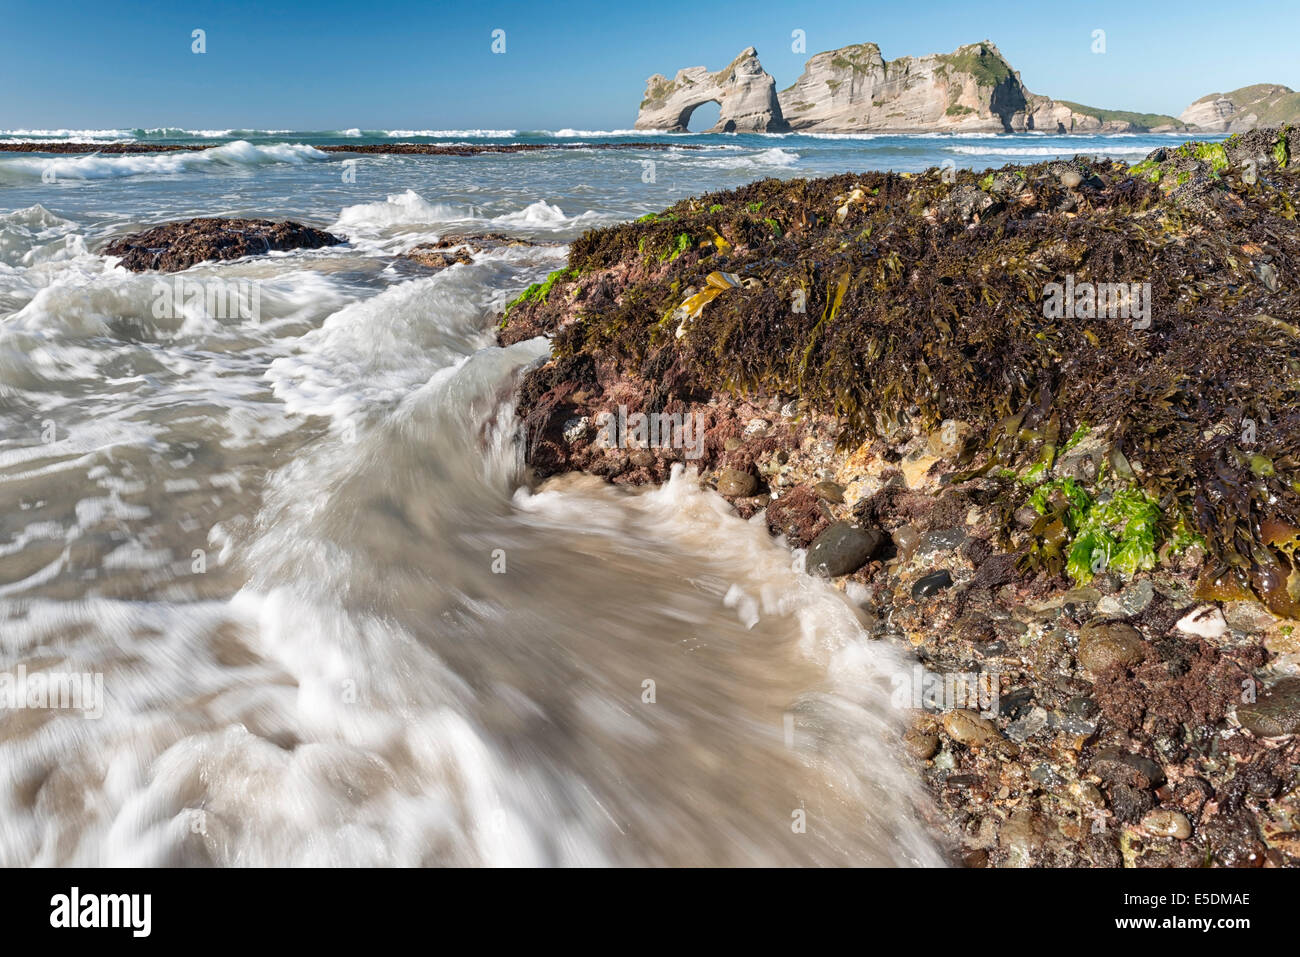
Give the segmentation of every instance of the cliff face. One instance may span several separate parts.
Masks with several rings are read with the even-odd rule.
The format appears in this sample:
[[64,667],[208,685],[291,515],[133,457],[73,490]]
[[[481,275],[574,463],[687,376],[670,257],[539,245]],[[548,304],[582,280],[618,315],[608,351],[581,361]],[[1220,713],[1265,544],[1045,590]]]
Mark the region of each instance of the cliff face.
[[751,45],[724,69],[711,74],[704,66],[680,69],[672,81],[660,74],[650,76],[635,124],[636,129],[660,129],[678,132],[686,132],[691,115],[698,106],[708,102],[717,102],[720,106],[719,121],[709,132],[781,132],[789,129],[782,115],[773,79],[762,67],[755,49]]
[[1213,93],[1194,101],[1181,115],[1181,119],[1188,125],[1207,132],[1242,132],[1262,126],[1284,125],[1300,122],[1300,94],[1285,86],[1270,84],[1255,84],[1227,93]]
[[1024,127],[1026,93],[1014,71],[990,42],[963,46],[953,53],[885,60],[877,44],[867,43],[817,54],[810,59],[794,85],[778,94],[782,111],[792,128],[799,131],[836,132],[872,130],[1002,132]]
[[722,114],[712,132],[783,132],[789,130],[815,132],[1015,132],[1038,130],[1056,133],[1126,132],[1182,129],[1182,123],[1168,116],[1100,110],[1031,93],[994,44],[988,41],[963,46],[950,53],[885,60],[877,43],[858,44],[813,55],[795,84],[777,94],[773,78],[763,69],[752,46],[727,67],[711,74],[704,66],[680,70],[672,80],[658,73],[649,78],[635,125],[638,129],[687,130],[692,111],[705,102],[719,102]]

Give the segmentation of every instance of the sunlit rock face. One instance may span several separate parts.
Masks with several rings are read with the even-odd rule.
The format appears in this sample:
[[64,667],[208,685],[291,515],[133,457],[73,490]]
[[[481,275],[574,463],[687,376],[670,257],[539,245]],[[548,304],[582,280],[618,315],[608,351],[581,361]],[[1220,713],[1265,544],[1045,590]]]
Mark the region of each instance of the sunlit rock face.
[[635,125],[636,129],[656,129],[685,132],[694,109],[706,103],[715,102],[721,107],[718,122],[709,132],[782,132],[788,130],[776,92],[774,79],[762,67],[755,48],[750,46],[724,69],[711,73],[703,66],[680,69],[673,80],[658,73],[650,77]]

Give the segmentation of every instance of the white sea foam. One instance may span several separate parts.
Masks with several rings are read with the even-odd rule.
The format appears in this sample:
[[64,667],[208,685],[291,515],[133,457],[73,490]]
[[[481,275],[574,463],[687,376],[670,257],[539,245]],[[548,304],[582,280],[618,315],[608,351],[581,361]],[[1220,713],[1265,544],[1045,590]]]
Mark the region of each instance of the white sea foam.
[[1110,155],[1145,155],[1151,151],[1148,147],[1114,146],[1107,142],[1099,142],[1094,139],[1087,143],[1073,142],[1062,143],[1059,147],[1049,146],[1035,146],[1031,147],[994,145],[980,146],[952,145],[943,147],[945,151],[963,155],[980,156],[1012,156],[1035,157],[1072,156],[1080,153]]
[[15,158],[0,158],[0,183],[47,179],[62,180],[95,180],[243,167],[247,168],[279,164],[298,165],[329,160],[330,156],[309,146],[296,144],[255,145],[245,141],[237,141],[204,150],[138,154],[104,155],[62,155],[46,158],[25,155]]
[[771,148],[741,155],[729,155],[721,157],[708,157],[699,161],[699,165],[719,169],[753,170],[767,168],[791,168],[799,163],[800,154],[781,148]]

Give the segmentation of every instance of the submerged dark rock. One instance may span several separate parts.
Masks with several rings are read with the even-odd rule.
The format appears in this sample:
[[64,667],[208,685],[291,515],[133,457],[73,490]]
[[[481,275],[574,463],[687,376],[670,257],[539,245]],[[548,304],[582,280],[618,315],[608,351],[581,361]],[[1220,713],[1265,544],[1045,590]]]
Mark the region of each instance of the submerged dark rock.
[[271,252],[303,248],[313,249],[340,244],[346,240],[332,234],[297,222],[222,218],[196,218],[167,223],[117,239],[103,249],[105,255],[121,257],[120,265],[133,272],[157,271],[176,272],[205,261],[228,261]]

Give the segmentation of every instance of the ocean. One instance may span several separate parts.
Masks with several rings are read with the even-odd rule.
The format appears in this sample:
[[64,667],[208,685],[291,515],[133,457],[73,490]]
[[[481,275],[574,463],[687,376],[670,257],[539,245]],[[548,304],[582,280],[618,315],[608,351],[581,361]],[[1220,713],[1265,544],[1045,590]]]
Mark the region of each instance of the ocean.
[[[674,135],[633,131],[402,130],[290,131],[0,130],[0,142],[161,142],[215,149],[122,155],[0,154],[0,673],[85,678],[81,708],[28,707],[13,695],[0,713],[0,865],[320,865],[941,864],[947,859],[897,741],[904,716],[890,696],[912,665],[885,643],[870,641],[850,598],[796,568],[788,551],[684,473],[660,488],[629,491],[580,476],[530,484],[511,402],[520,374],[549,353],[544,339],[498,348],[494,317],[524,288],[564,264],[565,244],[587,230],[662,209],[680,198],[765,178],[944,165],[979,168],[1083,154],[1135,161],[1186,136]],[[183,298],[160,310],[159,276],[125,272],[98,252],[112,237],[194,215],[293,218],[336,232],[346,245],[190,268],[181,280],[256,289],[257,310],[223,310]],[[642,140],[675,144],[667,150],[575,150],[453,156],[322,153],[311,146],[404,142],[593,144]],[[541,245],[494,248],[432,276],[397,257],[416,244],[456,232],[528,237]]]

